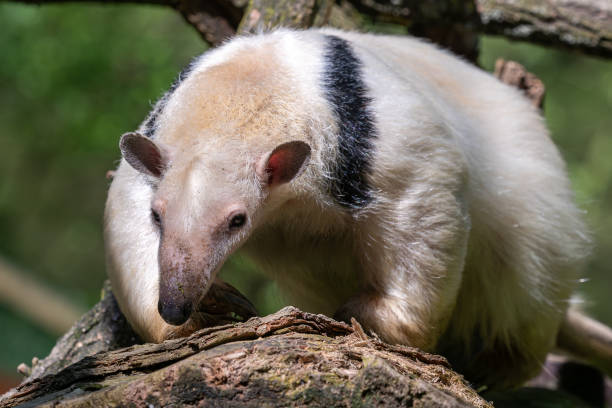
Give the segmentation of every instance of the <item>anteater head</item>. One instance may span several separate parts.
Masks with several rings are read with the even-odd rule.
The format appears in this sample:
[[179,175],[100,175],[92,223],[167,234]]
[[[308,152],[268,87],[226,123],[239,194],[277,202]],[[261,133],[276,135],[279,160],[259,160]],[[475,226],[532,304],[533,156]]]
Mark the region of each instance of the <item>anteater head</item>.
[[167,323],[178,325],[184,323],[206,293],[217,273],[229,255],[243,244],[255,229],[265,221],[284,198],[291,199],[291,191],[300,191],[295,179],[307,166],[311,153],[310,125],[312,116],[304,113],[304,98],[296,91],[295,80],[278,57],[273,38],[270,44],[261,44],[254,39],[248,49],[234,55],[231,48],[225,47],[207,57],[192,67],[190,72],[158,103],[153,113],[140,130],[143,134],[129,133],[122,136],[120,146],[123,157],[152,187],[153,192],[150,208],[150,221],[159,230],[159,313]]
[[163,319],[169,324],[180,325],[187,321],[193,309],[206,293],[218,271],[229,255],[247,239],[260,220],[258,216],[270,192],[295,178],[304,167],[310,155],[310,146],[302,141],[292,141],[283,143],[257,157],[250,157],[246,151],[235,157],[236,152],[228,148],[229,152],[212,148],[205,153],[196,149],[190,152],[180,151],[137,133],[127,133],[121,137],[120,146],[123,157],[132,167],[149,179],[155,190],[150,209],[150,221],[158,228],[160,236],[158,256],[159,272],[159,293],[158,310]]
[[164,320],[173,325],[181,325],[187,321],[193,309],[208,290],[218,271],[229,255],[245,241],[259,222],[258,215],[270,192],[293,179],[304,167],[310,155],[310,146],[302,141],[285,142],[255,158],[244,151],[237,155],[235,149],[215,149],[210,146],[210,151],[179,151],[168,145],[163,145],[137,133],[129,133],[122,136],[120,146],[124,159],[135,169],[147,177],[155,189],[150,211],[150,221],[158,228],[160,236],[158,256],[159,270],[159,293],[158,310]]

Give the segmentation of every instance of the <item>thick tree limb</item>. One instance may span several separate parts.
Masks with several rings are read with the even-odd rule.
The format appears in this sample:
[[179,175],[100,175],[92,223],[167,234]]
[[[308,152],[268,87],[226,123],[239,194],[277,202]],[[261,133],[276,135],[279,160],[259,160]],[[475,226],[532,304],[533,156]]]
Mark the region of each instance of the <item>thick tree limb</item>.
[[348,1],[341,2],[340,6],[332,0],[251,0],[245,12],[238,31],[242,33],[255,33],[269,30],[275,27],[287,27],[301,29],[312,27],[330,26],[345,29],[358,29],[362,23],[360,15],[352,7]]
[[[40,377],[55,374],[68,366],[77,362],[83,358],[101,352],[105,352],[142,343],[138,336],[131,328],[120,310],[107,281],[104,285],[100,302],[80,318],[69,331],[60,338],[50,354],[43,360],[33,359],[33,366],[30,370],[25,364],[20,365],[20,372],[29,376],[29,381]],[[195,328],[229,324],[245,320],[258,314],[254,306],[235,289],[230,285],[220,280],[216,280],[203,300],[198,307],[194,317],[186,328],[191,333]]]
[[608,0],[525,0],[519,2],[511,0],[477,0],[478,11],[485,33],[500,34],[512,38],[548,44],[559,44],[589,53],[612,58],[612,3]]
[[[247,0],[99,0],[108,3],[145,3],[167,5],[180,11],[188,23],[195,27],[204,39],[215,46],[238,30],[252,32],[257,29],[275,27],[280,25],[301,28],[326,25],[350,29],[362,27],[365,18],[376,21],[390,22],[407,26],[411,33],[426,37],[470,58],[474,58],[477,48],[477,35],[482,32],[502,35],[512,38],[566,47],[606,57],[612,57],[612,3],[608,0],[438,0],[343,0],[335,2],[331,0],[307,0],[289,1],[251,0],[247,6]],[[8,0],[36,4],[90,0]]]
[[[125,405],[148,406],[199,404],[221,406],[346,406],[383,404],[387,406],[489,406],[450,368],[444,358],[404,346],[391,346],[365,334],[356,321],[350,326],[323,316],[305,313],[293,308],[286,308],[272,315],[236,324],[222,324],[233,321],[223,313],[235,301],[238,309],[245,308],[243,300],[237,299],[236,291],[218,283],[208,302],[211,325],[217,322],[220,326],[204,329],[187,337],[158,344],[139,345],[139,340],[128,326],[107,286],[103,299],[60,340],[50,355],[35,366],[31,376],[19,386],[0,398],[0,408],[24,404],[51,406],[92,406]],[[612,384],[592,368],[576,365],[558,357],[550,357],[541,375],[530,383],[530,387],[510,392],[485,394],[485,398],[506,407],[518,407],[527,402],[533,406],[544,406],[556,402],[557,406],[586,406],[585,401],[600,407],[612,391]]]
[[364,335],[356,322],[353,327],[320,315],[314,315],[289,307],[269,316],[251,319],[247,322],[205,329],[185,338],[167,341],[160,344],[145,344],[97,354],[83,359],[56,374],[30,379],[0,399],[0,408],[24,403],[67,406],[129,404],[161,406],[174,403],[225,406],[259,406],[263,405],[304,406],[348,406],[353,404],[396,406],[456,406],[489,407],[488,403],[472,390],[459,375],[451,371],[443,358],[402,346],[390,346]]
[[317,18],[321,21],[326,21],[334,2],[325,0],[298,0],[294,1],[290,0],[251,0],[248,7],[245,12],[242,22],[239,28],[239,32],[261,32],[272,28],[281,26],[295,28],[307,28],[312,26]]
[[516,39],[560,46],[606,57],[612,57],[612,2],[605,0],[478,0],[455,1],[447,0],[442,1],[432,0],[423,1],[413,0],[356,0],[361,11],[383,21],[391,21],[409,26],[416,25],[417,30],[423,30],[423,26],[433,25],[435,27],[461,23],[462,29],[501,35]]
[[32,369],[28,379],[32,380],[44,376],[55,374],[63,369],[87,356],[101,352],[129,346],[142,342],[132,329],[122,314],[110,289],[110,285],[107,280],[102,290],[102,299],[89,311],[82,316],[58,341],[49,356],[39,361],[34,358]]
[[180,0],[175,3],[174,7],[182,14],[186,21],[194,27],[202,37],[206,41],[214,46],[220,45],[225,40],[234,35],[243,12],[244,2],[193,0]]

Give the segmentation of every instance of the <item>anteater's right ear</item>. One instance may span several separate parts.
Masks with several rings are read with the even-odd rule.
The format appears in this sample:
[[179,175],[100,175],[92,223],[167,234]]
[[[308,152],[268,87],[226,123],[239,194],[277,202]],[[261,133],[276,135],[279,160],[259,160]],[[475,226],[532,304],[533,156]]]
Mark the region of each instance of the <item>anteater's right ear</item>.
[[274,187],[289,182],[301,172],[305,167],[309,160],[311,152],[310,146],[306,143],[302,141],[292,141],[279,145],[266,155],[261,158],[257,166],[257,173],[261,180],[269,187]]
[[133,132],[124,134],[121,138],[119,146],[123,157],[134,169],[142,173],[150,175],[159,178],[167,165],[167,157],[157,144],[150,139],[138,133]]

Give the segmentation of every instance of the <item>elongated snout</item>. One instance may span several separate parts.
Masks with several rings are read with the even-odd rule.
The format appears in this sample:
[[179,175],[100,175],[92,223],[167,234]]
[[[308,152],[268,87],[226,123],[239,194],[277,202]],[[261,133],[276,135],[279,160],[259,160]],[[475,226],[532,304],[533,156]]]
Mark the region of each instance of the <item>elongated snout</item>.
[[171,325],[180,325],[186,322],[190,317],[194,307],[204,294],[210,280],[210,273],[207,262],[203,262],[204,257],[195,254],[193,249],[183,245],[176,245],[162,241],[159,252],[159,268],[160,272],[158,310],[162,318]]

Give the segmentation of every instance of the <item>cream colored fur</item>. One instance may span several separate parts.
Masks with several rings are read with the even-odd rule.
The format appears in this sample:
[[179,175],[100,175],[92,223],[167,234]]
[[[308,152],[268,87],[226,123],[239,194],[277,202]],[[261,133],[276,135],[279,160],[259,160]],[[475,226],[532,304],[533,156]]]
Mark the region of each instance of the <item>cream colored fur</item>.
[[[550,139],[540,115],[520,93],[458,58],[416,39],[319,30],[299,32],[282,30],[270,34],[238,38],[203,56],[189,76],[170,97],[160,118],[155,141],[170,150],[170,167],[159,181],[140,174],[122,160],[108,194],[105,229],[109,275],[120,307],[134,328],[147,340],[161,341],[177,330],[163,321],[157,312],[159,235],[149,216],[153,199],[160,198],[177,207],[172,216],[177,239],[188,240],[191,234],[206,234],[207,222],[230,205],[244,205],[249,215],[248,229],[232,241],[210,249],[215,274],[229,255],[239,247],[273,277],[292,303],[307,310],[346,318],[354,316],[385,340],[465,356],[466,371],[484,373],[481,382],[499,386],[515,385],[537,372],[559,329],[589,240],[574,201],[562,159]],[[369,182],[376,198],[369,207],[351,214],[326,195],[325,184],[333,172],[337,147],[334,116],[322,89],[324,33],[348,39],[362,64],[363,76],[371,95],[377,133]],[[311,146],[311,157],[305,170],[289,183],[270,191],[262,190],[253,172],[258,159],[278,145],[296,139]]]

